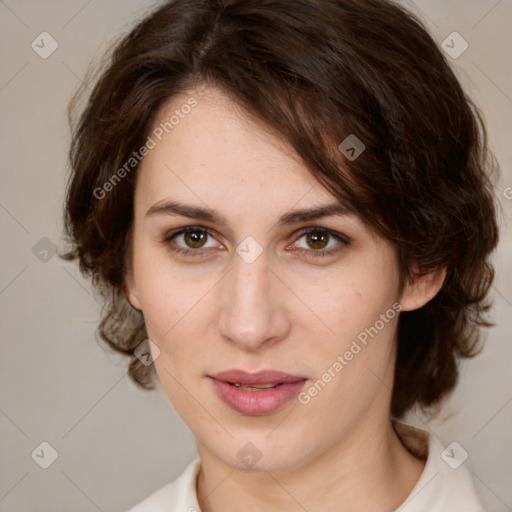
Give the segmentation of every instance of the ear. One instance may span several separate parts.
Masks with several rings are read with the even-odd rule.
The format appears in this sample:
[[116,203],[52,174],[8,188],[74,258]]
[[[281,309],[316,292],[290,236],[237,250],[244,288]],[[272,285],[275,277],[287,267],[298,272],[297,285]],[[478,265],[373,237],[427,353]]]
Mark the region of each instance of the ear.
[[420,308],[437,295],[443,284],[447,273],[447,267],[442,267],[433,271],[423,272],[417,268],[414,269],[414,276],[404,287],[400,301],[402,305],[402,311],[412,311]]
[[127,248],[124,258],[124,274],[123,287],[126,298],[130,305],[136,310],[140,311],[142,310],[136,288],[133,272],[133,241]]
[[128,251],[125,257],[125,272],[124,281],[123,285],[125,294],[128,301],[133,308],[140,311],[142,310],[137,292],[137,291],[133,274],[133,270],[131,253],[132,252]]
[[131,272],[129,272],[125,275],[124,282],[124,289],[126,297],[131,306],[135,309],[141,311],[141,307],[134,280]]

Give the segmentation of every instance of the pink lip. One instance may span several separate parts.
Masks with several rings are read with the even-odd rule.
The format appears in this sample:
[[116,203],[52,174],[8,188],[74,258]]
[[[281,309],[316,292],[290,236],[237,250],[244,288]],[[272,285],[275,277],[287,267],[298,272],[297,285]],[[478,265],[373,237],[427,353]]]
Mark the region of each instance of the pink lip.
[[[307,377],[296,376],[273,370],[266,370],[253,374],[238,370],[229,370],[209,376],[212,380],[217,395],[229,406],[237,412],[247,415],[262,415],[269,414],[277,410],[299,393],[306,381]],[[244,386],[271,384],[277,384],[272,388],[256,391],[249,391],[237,388],[235,383]]]

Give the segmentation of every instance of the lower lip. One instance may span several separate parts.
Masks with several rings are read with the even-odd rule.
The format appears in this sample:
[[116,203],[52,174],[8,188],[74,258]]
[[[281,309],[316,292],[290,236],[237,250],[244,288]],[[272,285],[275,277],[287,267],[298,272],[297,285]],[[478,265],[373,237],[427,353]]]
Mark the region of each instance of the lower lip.
[[226,382],[212,379],[217,395],[229,406],[236,411],[246,415],[262,415],[269,414],[277,410],[299,393],[307,380],[303,380],[291,383],[285,383],[279,384],[275,387],[258,391],[250,391],[242,390]]

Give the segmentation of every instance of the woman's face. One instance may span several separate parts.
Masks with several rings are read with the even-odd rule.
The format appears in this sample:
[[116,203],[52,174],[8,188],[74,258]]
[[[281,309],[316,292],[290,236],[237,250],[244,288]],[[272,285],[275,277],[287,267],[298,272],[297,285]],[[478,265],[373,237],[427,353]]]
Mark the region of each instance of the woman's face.
[[[302,162],[270,130],[252,120],[217,90],[208,89],[175,99],[160,114],[155,129],[180,111],[179,119],[161,141],[153,135],[156,145],[142,161],[136,185],[132,272],[127,278],[128,297],[133,306],[142,310],[149,337],[154,344],[155,367],[166,395],[196,437],[199,449],[236,468],[255,467],[274,471],[293,469],[332,449],[355,429],[381,428],[388,423],[394,361],[394,341],[399,309],[407,309],[407,298],[400,294],[398,266],[392,245],[372,233],[357,216],[340,208],[337,213],[314,219],[297,213],[338,204],[338,200],[316,181]],[[197,103],[193,108],[182,108],[192,95]]]

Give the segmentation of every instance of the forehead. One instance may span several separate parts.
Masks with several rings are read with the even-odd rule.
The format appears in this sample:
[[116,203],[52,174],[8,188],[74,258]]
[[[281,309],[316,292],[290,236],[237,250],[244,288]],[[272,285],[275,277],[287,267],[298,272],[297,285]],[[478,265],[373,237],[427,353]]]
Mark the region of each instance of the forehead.
[[[335,196],[319,184],[305,164],[280,134],[249,114],[235,102],[216,89],[195,88],[170,100],[160,111],[152,127],[150,134],[157,144],[144,159],[140,167],[136,194],[139,201],[152,204],[167,197],[187,199],[195,203],[202,202],[215,207],[238,208],[242,211],[255,212],[275,206],[286,207],[331,204],[337,200]],[[196,104],[193,108],[183,108],[188,104]],[[156,135],[161,133],[161,141]]]

